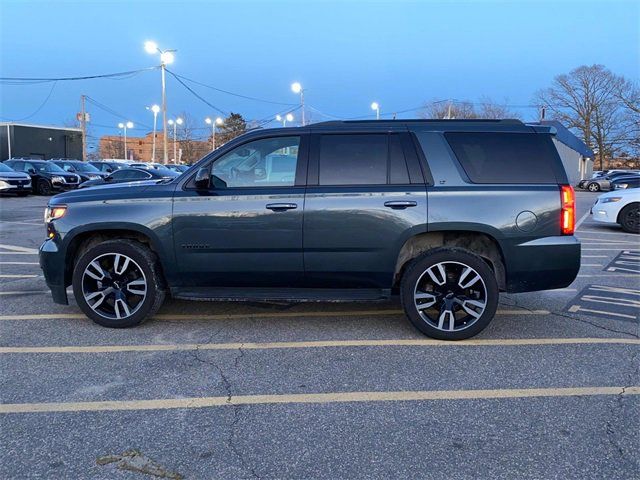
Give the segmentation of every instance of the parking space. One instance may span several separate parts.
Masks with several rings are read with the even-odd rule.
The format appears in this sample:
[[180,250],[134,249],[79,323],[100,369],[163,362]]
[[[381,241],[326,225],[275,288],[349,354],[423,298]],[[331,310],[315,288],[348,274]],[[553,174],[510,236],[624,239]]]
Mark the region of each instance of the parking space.
[[44,235],[42,215],[46,197],[0,198],[0,392],[0,425],[5,443],[0,454],[0,477],[111,478],[339,478],[401,476],[427,478],[513,477],[528,478],[572,477],[633,478],[640,475],[640,418],[639,337],[640,275],[638,271],[639,237],[591,221],[587,212],[597,195],[578,191],[578,236],[582,242],[582,267],[576,281],[567,288],[551,291],[502,295],[496,319],[482,334],[471,340],[448,344],[423,337],[405,320],[398,301],[379,303],[208,303],[168,300],[155,318],[135,329],[115,330],[95,326],[80,313],[70,296],[70,306],[53,305],[37,262],[37,249]]

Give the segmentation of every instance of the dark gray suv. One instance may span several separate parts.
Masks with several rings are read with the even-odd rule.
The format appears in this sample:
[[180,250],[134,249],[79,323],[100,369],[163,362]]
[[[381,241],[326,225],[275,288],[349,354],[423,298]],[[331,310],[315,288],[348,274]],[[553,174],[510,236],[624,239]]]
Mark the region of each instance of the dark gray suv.
[[421,331],[434,338],[453,340],[471,337],[485,328],[495,314],[500,291],[520,292],[567,287],[576,278],[580,263],[580,244],[574,236],[575,198],[553,143],[551,127],[526,125],[516,120],[480,121],[416,121],[328,122],[305,127],[253,131],[241,136],[208,155],[177,179],[142,182],[133,185],[100,187],[61,194],[51,199],[46,213],[48,238],[40,248],[40,261],[55,302],[67,304],[66,286],[73,285],[74,298],[86,316],[107,327],[127,327],[139,324],[158,310],[165,296],[204,300],[378,301],[399,293],[407,317]]

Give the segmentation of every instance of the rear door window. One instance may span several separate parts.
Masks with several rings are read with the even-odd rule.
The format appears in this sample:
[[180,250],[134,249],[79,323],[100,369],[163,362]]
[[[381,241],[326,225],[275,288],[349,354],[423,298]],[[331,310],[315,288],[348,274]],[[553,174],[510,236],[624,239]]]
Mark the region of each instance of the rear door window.
[[548,184],[554,184],[558,182],[555,170],[559,161],[558,154],[549,135],[529,133],[489,133],[467,132],[448,132],[445,137],[470,180],[474,183],[500,183],[523,184],[531,183]]
[[344,134],[327,134],[321,136],[320,143],[319,170],[319,185],[382,185],[387,184],[388,134],[356,134],[352,135]]

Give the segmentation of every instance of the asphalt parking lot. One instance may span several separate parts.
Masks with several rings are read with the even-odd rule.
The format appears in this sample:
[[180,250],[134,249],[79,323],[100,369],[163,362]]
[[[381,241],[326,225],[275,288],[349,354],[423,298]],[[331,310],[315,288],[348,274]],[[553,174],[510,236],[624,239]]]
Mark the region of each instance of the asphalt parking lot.
[[82,316],[74,304],[63,306],[52,303],[37,263],[37,249],[44,236],[42,220],[46,197],[0,198],[0,392],[1,478],[479,478],[638,478],[640,474],[640,375],[639,371],[640,237],[623,233],[619,228],[594,224],[586,213],[597,195],[578,191],[578,235],[583,244],[582,269],[573,285],[561,290],[502,296],[497,317],[483,333],[469,342],[441,343],[422,336],[404,319],[398,302],[375,304],[250,304],[167,301],[156,318],[133,330],[102,329]]

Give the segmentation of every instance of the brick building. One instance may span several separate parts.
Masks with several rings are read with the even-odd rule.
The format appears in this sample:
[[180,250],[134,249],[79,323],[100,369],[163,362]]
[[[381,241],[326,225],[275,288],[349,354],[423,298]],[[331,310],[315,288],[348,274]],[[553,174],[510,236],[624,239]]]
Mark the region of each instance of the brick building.
[[[126,158],[138,161],[152,161],[153,139],[153,133],[149,133],[142,137],[137,137],[127,136],[127,156],[125,157],[124,150],[124,140],[122,135],[114,135],[102,136],[99,142],[100,154],[100,158]],[[184,163],[192,163],[198,160],[212,149],[210,141],[201,141],[189,139],[178,139],[176,143],[176,156]],[[156,132],[156,150],[155,161],[162,161],[163,157],[163,134],[160,132]],[[168,153],[170,161],[174,162],[174,143],[171,134],[168,141]]]

